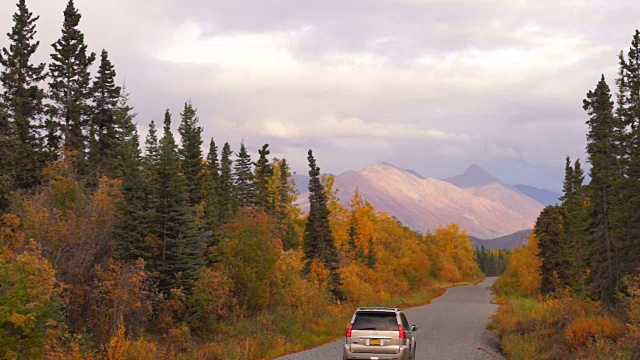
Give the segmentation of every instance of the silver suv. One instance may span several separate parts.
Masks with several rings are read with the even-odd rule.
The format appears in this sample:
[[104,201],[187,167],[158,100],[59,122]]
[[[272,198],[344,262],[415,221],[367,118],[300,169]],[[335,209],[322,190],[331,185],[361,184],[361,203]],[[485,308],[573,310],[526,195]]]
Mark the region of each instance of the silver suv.
[[343,359],[386,359],[415,360],[416,342],[413,334],[418,328],[414,325],[410,326],[404,313],[397,308],[377,307],[361,307],[356,310],[347,329],[343,355]]

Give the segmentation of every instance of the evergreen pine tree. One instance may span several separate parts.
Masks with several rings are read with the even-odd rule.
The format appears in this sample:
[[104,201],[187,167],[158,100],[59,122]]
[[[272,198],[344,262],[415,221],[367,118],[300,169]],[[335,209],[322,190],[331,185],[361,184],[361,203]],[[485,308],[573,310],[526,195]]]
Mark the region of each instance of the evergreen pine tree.
[[168,109],[165,113],[163,137],[160,141],[158,162],[155,167],[155,175],[152,180],[152,190],[157,220],[158,237],[161,243],[160,257],[157,261],[159,268],[159,289],[165,292],[172,288],[182,287],[188,289],[197,272],[199,266],[203,263],[201,246],[198,242],[197,233],[184,178],[180,174],[180,159],[177,146],[170,127],[171,123],[171,116]]
[[223,147],[221,154],[220,165],[220,171],[219,182],[216,187],[217,189],[219,205],[219,224],[222,225],[227,223],[235,214],[238,208],[237,191],[236,187],[233,181],[232,166],[233,163],[231,158],[232,152],[229,144],[227,141]]
[[[81,17],[72,0],[69,1],[64,12],[64,19],[61,38],[52,45],[55,52],[51,53],[52,62],[49,66],[49,96],[51,103],[48,109],[50,117],[47,127],[49,133],[47,138],[49,146],[56,150],[61,144],[68,150],[77,151],[79,160],[83,158],[87,140],[86,132],[92,110],[89,102],[92,96],[90,88],[91,77],[89,68],[95,60],[95,53],[87,54],[87,46],[84,41],[84,35],[78,28]],[[61,137],[65,140],[63,144],[58,143]]]
[[269,144],[265,144],[259,151],[259,160],[254,164],[255,168],[254,185],[255,183],[255,204],[257,208],[269,214],[273,215],[275,210],[271,201],[271,195],[272,191],[269,187],[270,180],[272,179],[274,172],[272,164],[268,161],[268,156],[270,152],[268,148]]
[[560,254],[566,267],[562,272],[566,274],[565,285],[569,286],[579,293],[584,293],[586,289],[586,279],[588,272],[589,264],[590,242],[587,233],[587,213],[585,205],[586,200],[583,189],[584,174],[578,159],[572,167],[568,156],[567,158],[567,169],[565,179],[565,192],[562,205],[565,215],[563,219],[564,239],[562,245]]
[[152,120],[149,125],[149,128],[147,136],[145,140],[145,153],[144,162],[147,170],[151,170],[159,160],[159,141],[157,136],[157,132],[154,120]]
[[329,213],[327,201],[327,195],[320,179],[320,170],[313,155],[312,150],[308,150],[309,172],[310,179],[309,184],[309,193],[310,209],[308,219],[304,231],[303,245],[304,247],[304,273],[308,274],[310,271],[311,263],[317,258],[329,272],[328,289],[335,298],[340,301],[346,299],[340,286],[342,285],[340,276],[338,272],[339,262],[339,258],[334,239],[329,222]]
[[536,220],[535,229],[535,234],[539,241],[538,245],[540,250],[539,256],[542,260],[541,265],[541,290],[544,295],[558,290],[557,285],[566,284],[566,280],[568,276],[567,271],[568,262],[564,256],[564,245],[565,241],[563,228],[564,214],[561,206],[546,206]]
[[202,180],[202,193],[204,204],[204,227],[208,232],[209,241],[207,247],[217,244],[217,234],[219,226],[219,206],[218,191],[217,187],[219,183],[219,166],[217,152],[217,147],[212,137],[210,143],[204,173]]
[[114,113],[115,122],[118,126],[117,137],[114,141],[119,145],[111,150],[114,156],[111,160],[113,165],[111,170],[114,177],[122,180],[121,188],[123,199],[118,205],[118,212],[120,220],[115,229],[116,239],[115,252],[117,259],[134,261],[141,257],[151,266],[151,250],[145,239],[149,232],[149,212],[148,189],[146,185],[142,157],[139,145],[139,138],[136,126],[133,122],[134,114],[132,114],[133,108],[127,104],[127,96],[123,89]]
[[241,142],[240,151],[236,154],[237,158],[234,165],[234,174],[233,174],[237,191],[238,204],[240,207],[251,208],[255,205],[256,199],[256,192],[253,173],[251,167],[252,165],[251,158],[243,142]]
[[13,16],[14,23],[11,32],[7,34],[10,42],[9,48],[3,48],[0,52],[0,83],[3,91],[0,95],[0,134],[3,151],[0,162],[0,177],[5,179],[7,189],[20,188],[29,188],[38,183],[40,171],[44,164],[43,143],[39,131],[39,124],[43,110],[44,91],[37,86],[45,79],[44,72],[45,64],[35,65],[31,63],[31,58],[39,46],[39,42],[34,40],[36,32],[35,27],[39,16],[35,17],[28,9],[24,0],[19,0],[17,4],[17,11]]
[[15,190],[16,176],[15,172],[16,166],[16,150],[19,145],[18,143],[14,124],[8,121],[8,118],[0,107],[0,216],[9,209],[9,202],[10,194]]
[[116,73],[114,67],[108,57],[107,50],[102,50],[98,72],[93,82],[91,90],[94,107],[94,111],[89,123],[89,166],[94,170],[97,177],[107,174],[113,176],[110,162],[116,155],[117,148],[120,145],[118,137],[118,127],[116,115],[123,90],[120,87],[115,85],[115,79]]
[[181,168],[185,178],[187,190],[189,194],[189,199],[191,206],[197,206],[202,200],[202,179],[204,167],[203,165],[202,144],[202,139],[201,135],[203,130],[198,124],[199,119],[196,114],[196,108],[195,110],[190,102],[186,102],[183,111],[181,114],[181,122],[179,126],[179,133],[182,139],[182,146],[180,150],[180,154],[182,159]]
[[620,259],[614,259],[614,267],[618,267],[616,279],[628,274],[635,274],[640,263],[640,211],[637,211],[640,207],[640,31],[636,30],[632,39],[631,45],[628,52],[626,61],[622,62],[620,71],[624,86],[618,90],[625,95],[621,95],[625,102],[619,104],[622,125],[626,131],[622,143],[622,157],[625,176],[621,182],[621,193],[620,210],[614,209],[615,216],[621,220],[619,237],[614,243]]
[[[591,164],[590,176],[591,180],[588,191],[590,201],[589,214],[590,222],[588,226],[592,244],[591,261],[591,281],[594,292],[601,298],[612,300],[618,280],[614,266],[618,257],[616,245],[617,232],[615,228],[619,222],[616,218],[619,207],[616,203],[619,196],[619,186],[622,180],[619,157],[620,149],[619,142],[621,125],[619,123],[620,116],[614,116],[612,100],[609,87],[603,75],[594,91],[588,91],[587,98],[583,102],[583,107],[590,117],[587,123],[589,130],[587,137],[587,148],[588,160]],[[625,95],[623,91],[619,96],[619,100],[624,102]],[[624,88],[624,78],[620,78],[618,83]]]

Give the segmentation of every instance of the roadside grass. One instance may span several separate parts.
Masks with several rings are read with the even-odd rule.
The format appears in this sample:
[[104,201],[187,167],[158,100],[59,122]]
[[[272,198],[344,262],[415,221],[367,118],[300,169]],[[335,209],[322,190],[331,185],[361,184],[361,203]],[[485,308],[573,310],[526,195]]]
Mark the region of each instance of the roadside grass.
[[639,342],[638,329],[625,323],[623,317],[606,309],[598,302],[581,298],[569,293],[555,294],[556,297],[538,297],[534,298],[518,296],[504,298],[489,327],[497,332],[501,340],[501,352],[509,359],[519,360],[550,359],[640,359],[638,352]]

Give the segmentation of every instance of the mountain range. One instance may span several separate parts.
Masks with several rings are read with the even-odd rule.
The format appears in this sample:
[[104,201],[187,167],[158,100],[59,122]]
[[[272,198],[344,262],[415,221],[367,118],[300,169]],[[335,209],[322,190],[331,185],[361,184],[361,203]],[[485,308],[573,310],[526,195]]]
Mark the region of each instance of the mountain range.
[[526,230],[522,230],[515,233],[492,239],[480,239],[473,236],[469,236],[469,240],[473,243],[474,248],[479,248],[483,247],[488,250],[499,249],[512,249],[516,246],[523,245],[526,241],[527,236],[531,235],[532,229],[528,229]]
[[[456,222],[472,236],[481,239],[497,238],[523,230],[532,228],[538,215],[544,206],[541,202],[521,191],[517,187],[505,184],[477,165],[472,165],[461,175],[442,180],[422,176],[414,171],[399,168],[387,163],[370,164],[359,171],[348,171],[335,177],[335,187],[338,191],[339,202],[346,205],[356,189],[378,210],[388,212],[397,218],[405,225],[422,232],[435,230],[438,226]],[[296,204],[308,212],[308,176],[295,175],[296,187],[301,193]]]

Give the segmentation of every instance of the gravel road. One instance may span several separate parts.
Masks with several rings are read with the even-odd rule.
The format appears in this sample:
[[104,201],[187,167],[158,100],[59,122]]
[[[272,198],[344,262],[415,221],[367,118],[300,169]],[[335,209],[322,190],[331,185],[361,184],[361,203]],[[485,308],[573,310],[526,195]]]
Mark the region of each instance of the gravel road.
[[[495,335],[485,329],[498,305],[491,304],[491,287],[496,278],[487,278],[476,286],[463,286],[448,289],[445,294],[434,300],[430,304],[405,310],[409,323],[417,325],[416,339],[417,345],[416,360],[482,360],[505,359],[498,352],[498,341]],[[282,360],[334,360],[342,358],[342,347],[345,341],[341,339],[307,351],[278,358]],[[346,327],[345,323],[335,325]]]

